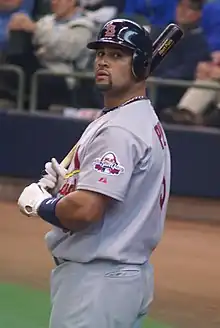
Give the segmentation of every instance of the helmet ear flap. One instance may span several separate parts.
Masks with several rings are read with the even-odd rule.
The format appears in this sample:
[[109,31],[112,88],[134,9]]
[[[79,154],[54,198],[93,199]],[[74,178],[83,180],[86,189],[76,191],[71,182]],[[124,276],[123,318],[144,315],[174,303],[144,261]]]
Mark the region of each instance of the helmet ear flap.
[[132,72],[135,78],[138,79],[142,80],[146,78],[148,73],[149,67],[149,59],[147,55],[137,50],[135,50],[133,54],[132,65]]

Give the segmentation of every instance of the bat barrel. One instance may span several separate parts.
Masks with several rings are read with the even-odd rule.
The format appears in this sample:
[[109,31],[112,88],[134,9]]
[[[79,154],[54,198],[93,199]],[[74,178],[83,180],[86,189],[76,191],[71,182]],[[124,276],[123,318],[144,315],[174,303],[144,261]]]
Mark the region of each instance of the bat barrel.
[[153,44],[153,53],[151,66],[150,71],[150,73],[159,65],[164,58],[173,48],[180,40],[183,36],[184,34],[180,27],[173,23],[168,25],[155,41]]

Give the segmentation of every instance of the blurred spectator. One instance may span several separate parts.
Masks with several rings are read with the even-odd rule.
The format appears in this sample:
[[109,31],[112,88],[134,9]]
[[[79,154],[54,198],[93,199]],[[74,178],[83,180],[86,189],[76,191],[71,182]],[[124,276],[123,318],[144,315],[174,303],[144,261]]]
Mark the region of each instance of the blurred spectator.
[[[7,59],[9,43],[8,25],[12,15],[16,13],[25,13],[31,16],[33,10],[34,4],[34,0],[0,0],[0,64],[5,64]],[[16,78],[14,73],[9,73],[5,71],[1,71],[0,80],[0,108],[10,108],[14,106],[14,103],[9,100],[14,98],[13,91],[11,87],[11,79],[16,82]],[[17,87],[15,85],[15,90]]]
[[210,47],[211,52],[218,51],[220,51],[220,1],[218,0],[211,0],[207,1],[206,2],[204,6],[202,18],[202,26],[207,39]]
[[41,18],[46,15],[51,14],[51,1],[49,0],[36,0],[35,3],[33,17],[35,21],[39,20]]
[[9,0],[11,1],[5,0],[0,0],[0,51],[5,51],[7,50],[8,40],[8,24],[10,20],[12,14],[20,12],[27,13],[25,14],[31,15],[34,5],[34,0]]
[[[202,89],[196,88],[192,87],[188,89],[176,107],[165,110],[165,117],[166,121],[173,123],[190,124],[203,124],[213,126],[220,126],[220,92],[215,90],[209,89]],[[200,62],[197,67],[195,85],[200,84],[207,84],[212,87],[220,86],[220,51],[212,52],[212,60],[208,62]],[[208,108],[211,112],[209,113]],[[206,116],[207,110],[208,114]]]
[[[81,70],[85,68],[90,58],[90,53],[86,47],[89,40],[93,38],[96,30],[94,22],[87,16],[79,6],[78,0],[51,0],[51,5],[53,14],[44,16],[35,23],[28,15],[20,13],[13,15],[9,24],[9,28],[10,32],[17,31],[22,31],[27,33],[31,33],[37,61],[37,65],[33,69],[46,68],[55,73],[71,73],[77,70]],[[76,81],[72,78],[67,78],[50,76],[44,77],[40,78],[39,88],[40,87],[38,100],[40,100],[39,109],[46,109],[51,104],[69,104],[71,99],[72,91]]]
[[[184,37],[169,54],[163,61],[152,75],[166,79],[174,79],[193,80],[196,67],[199,61],[202,61],[210,59],[210,55],[208,45],[200,25],[200,21],[202,10],[202,5],[203,1],[199,0],[179,0],[176,10],[176,23],[184,30]],[[155,107],[158,113],[164,108],[176,105],[179,100],[185,91],[183,88],[163,86],[157,88],[157,97]],[[151,32],[152,39],[155,39],[161,31],[154,27],[152,27]]]
[[143,0],[126,0],[124,12],[124,14],[128,17],[129,14],[131,17],[135,15],[140,15],[145,16],[148,21],[150,25],[158,26],[159,27],[163,27],[174,20],[175,14],[175,10],[178,0],[147,0],[149,1]]
[[122,12],[124,8],[124,4],[125,0],[80,0],[80,5],[86,10],[88,10],[88,14],[96,21],[101,24],[103,24],[109,20],[116,17]]

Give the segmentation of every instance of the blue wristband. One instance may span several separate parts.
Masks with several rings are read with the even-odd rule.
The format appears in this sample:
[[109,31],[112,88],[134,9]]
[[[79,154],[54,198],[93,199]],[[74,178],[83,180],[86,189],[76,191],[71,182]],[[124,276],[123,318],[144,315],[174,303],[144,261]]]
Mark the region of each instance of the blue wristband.
[[43,201],[40,205],[38,209],[38,215],[45,221],[59,228],[64,229],[66,229],[65,228],[55,214],[56,205],[60,199],[55,197],[53,198],[48,198]]

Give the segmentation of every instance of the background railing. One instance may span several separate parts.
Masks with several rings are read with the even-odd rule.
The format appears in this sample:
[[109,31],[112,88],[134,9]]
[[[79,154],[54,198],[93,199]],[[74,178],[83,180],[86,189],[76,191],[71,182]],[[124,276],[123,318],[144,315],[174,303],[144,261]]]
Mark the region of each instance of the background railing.
[[[153,105],[155,103],[157,95],[157,86],[173,86],[183,88],[192,87],[203,89],[220,90],[220,84],[214,86],[213,83],[206,83],[202,82],[200,83],[192,81],[181,80],[171,79],[164,79],[156,77],[149,77],[146,81],[146,83],[149,88],[149,94]],[[60,73],[55,73],[48,70],[43,70],[43,69],[35,72],[32,78],[31,88],[30,103],[30,111],[33,112],[37,110],[37,102],[38,84],[38,80],[40,76],[49,76],[47,75],[55,76],[72,77],[76,79],[94,79],[94,73],[90,72],[76,72],[72,74]]]
[[[173,86],[183,88],[193,87],[199,89],[220,90],[220,83],[214,85],[212,81],[208,82],[200,81],[202,83],[193,81],[174,79],[166,79],[155,77],[149,77],[146,81],[146,85],[148,86],[150,98],[154,105],[157,95],[157,86]],[[39,81],[39,76],[56,76],[71,77],[77,80],[84,79],[94,79],[94,73],[90,72],[75,72],[71,74],[63,73],[56,73],[46,69],[40,69],[35,72],[32,77],[31,82],[31,86],[29,108],[30,112],[34,112],[37,111],[37,100]],[[10,71],[14,73],[18,76],[18,89],[16,93],[16,105],[18,110],[21,111],[24,109],[25,78],[24,71],[20,67],[13,65],[4,65],[0,66],[0,71]]]
[[18,87],[16,91],[15,90],[16,98],[16,109],[20,111],[23,111],[24,107],[24,103],[25,85],[25,74],[22,68],[16,65],[12,65],[6,64],[8,65],[3,64],[5,65],[0,65],[0,72],[10,72],[18,76]]
[[39,77],[44,76],[56,76],[71,77],[75,79],[92,79],[94,78],[94,74],[91,72],[76,72],[72,74],[64,73],[56,73],[49,71],[51,70],[44,69],[40,69],[33,74],[31,84],[30,104],[29,107],[30,112],[35,112],[37,109],[37,97],[39,81]]

